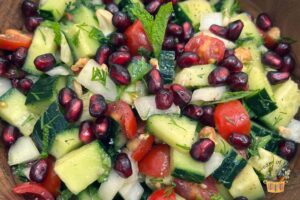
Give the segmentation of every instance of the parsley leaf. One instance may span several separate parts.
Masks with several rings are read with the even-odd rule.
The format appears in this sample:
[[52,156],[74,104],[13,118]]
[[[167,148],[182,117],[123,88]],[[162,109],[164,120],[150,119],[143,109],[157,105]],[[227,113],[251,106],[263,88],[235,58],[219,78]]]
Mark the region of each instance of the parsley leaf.
[[142,58],[141,60],[134,60],[129,64],[128,69],[129,72],[131,76],[131,80],[133,84],[135,82],[139,80],[140,80],[152,69],[151,65],[147,63],[143,57]]
[[47,21],[43,23],[43,27],[44,26],[52,29],[55,35],[55,36],[54,40],[57,45],[60,45],[61,41],[61,28],[59,23],[57,22]]
[[94,81],[98,81],[103,85],[105,86],[106,85],[106,81],[108,73],[108,72],[103,69],[100,69],[96,67],[93,67],[92,71],[92,75],[91,80]]
[[99,41],[103,39],[104,38],[105,38],[104,34],[98,29],[94,27],[91,27],[93,28],[89,31],[89,35],[87,35],[91,38]]
[[24,182],[28,181],[28,180],[24,172],[24,170],[26,167],[27,166],[23,163],[18,165],[17,165],[12,168],[13,172],[13,174],[14,174],[18,177],[20,181]]

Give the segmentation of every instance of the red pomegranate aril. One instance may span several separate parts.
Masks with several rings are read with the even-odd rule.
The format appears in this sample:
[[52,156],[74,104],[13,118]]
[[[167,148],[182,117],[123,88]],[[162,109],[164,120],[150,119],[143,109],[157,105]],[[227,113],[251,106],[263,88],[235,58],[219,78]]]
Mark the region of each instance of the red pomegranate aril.
[[297,144],[294,142],[290,140],[286,140],[284,139],[278,144],[279,150],[279,155],[285,159],[289,161],[290,160],[294,157],[297,151]]
[[165,110],[171,107],[173,103],[173,95],[171,90],[167,89],[162,89],[157,92],[155,97],[156,107],[161,110]]
[[147,5],[145,9],[151,14],[153,15],[156,14],[161,4],[160,0],[155,0],[153,1],[152,1]]
[[190,152],[191,157],[195,160],[197,161],[204,162],[208,161],[209,159],[212,155],[214,151],[215,147],[215,143],[211,140],[208,138],[202,138],[192,145]]
[[29,17],[25,19],[25,25],[26,29],[30,32],[32,32],[40,25],[43,20],[43,18],[42,17],[38,17],[32,16],[33,17]]
[[291,45],[290,44],[285,42],[281,42],[280,44],[279,42],[274,50],[275,52],[276,53],[281,56],[284,56],[290,53],[291,49]]
[[26,74],[23,70],[15,68],[16,67],[10,67],[7,72],[6,71],[5,77],[9,79],[21,79],[25,77],[26,75]]
[[102,95],[98,94],[95,94],[90,97],[89,112],[92,117],[96,117],[97,118],[102,116],[106,110],[107,109],[107,105],[105,101],[105,99]]
[[230,144],[232,144],[234,148],[238,150],[242,150],[248,148],[250,146],[251,142],[251,138],[247,135],[236,133],[232,133],[230,137],[229,136],[229,140]]
[[126,85],[130,84],[131,80],[131,77],[127,69],[122,66],[117,64],[112,64],[109,71],[110,75],[110,76],[114,82],[120,85]]
[[182,35],[183,31],[182,27],[181,26],[174,23],[170,23],[169,25],[168,23],[167,29],[167,33],[173,36],[178,37]]
[[109,127],[109,120],[105,117],[100,117],[102,118],[97,118],[96,122],[95,120],[94,128],[94,132],[97,138],[101,140],[103,140],[107,139],[107,131]]
[[260,13],[262,14],[259,14],[256,20],[256,24],[258,28],[262,29],[264,31],[268,31],[273,25],[272,21],[268,14],[264,13]]
[[48,165],[47,160],[43,159],[34,163],[30,170],[29,176],[31,181],[39,183],[43,182],[43,181],[46,177],[48,169]]
[[279,84],[284,82],[290,78],[290,73],[288,72],[280,72],[274,71],[270,71],[267,73],[267,77],[270,83],[270,84],[274,85]]
[[20,133],[18,129],[19,128],[14,127],[14,126],[9,125],[4,128],[3,128],[1,136],[2,136],[2,140],[4,144],[8,147],[15,143],[20,135]]
[[281,57],[274,52],[270,51],[266,53],[265,53],[262,58],[262,62],[267,65],[268,65],[273,68],[278,70],[279,69],[282,67],[282,61]]
[[25,17],[37,16],[38,14],[38,4],[33,1],[29,0],[24,0],[26,1],[23,1],[21,8],[22,8],[22,12]]
[[127,39],[125,35],[121,33],[115,32],[116,33],[112,33],[110,36],[110,42],[113,46],[118,47],[123,46],[121,45],[126,45],[127,41]]
[[120,46],[117,50],[117,52],[125,52],[129,53],[130,51],[129,47],[127,45],[124,45]]
[[128,63],[130,62],[131,58],[130,53],[128,52],[116,52],[112,53],[109,57],[109,64],[110,66],[114,64],[122,65],[124,66]]
[[246,73],[242,72],[237,72],[239,73],[234,73],[229,76],[227,80],[227,84],[228,84],[231,90],[236,91],[240,91],[245,90],[243,89],[247,86],[248,80],[248,75]]
[[290,55],[287,55],[283,57],[282,62],[282,66],[280,70],[282,72],[289,72],[291,73],[295,68],[296,62],[294,58]]
[[177,44],[175,37],[173,36],[168,36],[166,37],[165,38],[162,46],[163,48],[163,50],[168,50],[170,51],[175,50],[176,46],[176,42]]
[[192,92],[188,90],[184,87],[181,85],[177,84],[173,84],[172,86],[171,84],[171,89],[173,93],[174,100],[173,100],[175,105],[181,106],[181,107],[185,106],[191,101],[192,97]]
[[183,43],[179,43],[177,44],[176,45],[175,50],[176,54],[176,58],[177,57],[181,56],[184,52],[185,48],[184,50],[185,46],[185,44]]
[[14,51],[12,55],[12,59],[11,61],[14,66],[17,67],[21,68],[23,65],[25,61],[27,54],[28,51],[27,48],[23,47],[19,47],[15,52]]
[[199,120],[202,125],[214,127],[215,126],[214,117],[214,107],[210,106],[203,106],[202,109],[203,109],[203,113]]
[[224,85],[226,82],[230,74],[229,70],[227,68],[223,67],[218,67],[216,68],[209,74],[208,79],[209,84],[213,86],[217,86]]
[[20,80],[19,80],[17,84],[17,88],[22,92],[25,94],[27,94],[32,87],[33,85],[33,81],[31,79],[25,78]]
[[223,67],[227,68],[229,71],[234,72],[238,72],[242,71],[243,67],[243,65],[241,61],[234,55],[229,55],[231,56],[227,56],[223,61],[221,61],[220,65]]
[[39,56],[35,58],[34,63],[36,68],[41,71],[44,72],[46,72],[50,70],[55,66],[56,62],[56,60],[54,56],[52,55],[54,54],[49,53],[48,54],[44,54]]
[[101,45],[103,46],[99,47],[96,53],[96,60],[100,65],[106,63],[107,63],[109,57],[112,52],[110,48],[111,47],[109,47],[106,45]]
[[69,122],[76,122],[81,116],[83,108],[83,103],[81,99],[75,98],[73,99],[72,99],[68,105],[67,104],[65,115],[65,119]]
[[233,49],[226,49],[224,55],[224,59],[230,56],[234,56],[234,52],[235,53]]
[[184,22],[182,26],[183,31],[182,36],[183,41],[185,41],[185,42],[192,38],[194,34],[194,30],[192,24],[189,22]]
[[93,130],[93,125],[92,121],[85,121],[80,124],[79,135],[80,140],[85,144],[87,144],[93,141],[94,139],[95,141],[95,136]]
[[108,4],[113,3],[113,0],[103,0],[101,1],[105,4]]
[[200,60],[198,55],[192,52],[186,52],[182,54],[177,60],[177,64],[180,68],[184,68],[189,67],[195,65],[197,65],[199,63],[199,59]]
[[75,92],[71,89],[67,87],[66,87],[62,89],[61,89],[58,96],[58,100],[61,106],[65,107],[69,104],[71,100],[77,98],[77,96]]
[[244,25],[242,21],[240,20],[236,20],[236,21],[229,23],[228,28],[228,30],[226,38],[232,41],[236,41],[239,37],[243,29]]
[[214,34],[224,38],[226,38],[228,31],[229,30],[225,27],[217,25],[213,24],[215,25],[211,25],[209,29],[210,31],[210,32],[214,33]]
[[130,177],[132,174],[132,169],[131,162],[127,154],[125,153],[119,153],[116,158],[114,166],[115,171],[121,176],[121,177],[126,178]]
[[108,3],[110,4],[106,4],[105,9],[112,13],[113,14],[117,13],[119,10],[118,6],[114,3]]
[[188,105],[183,109],[182,114],[186,116],[195,120],[199,120],[203,114],[203,110],[202,107],[195,105],[191,104],[189,105]]
[[9,64],[8,60],[1,56],[0,57],[0,76],[5,76],[6,72],[8,71]]
[[131,25],[131,21],[129,16],[128,15],[124,13],[119,11],[119,12],[114,13],[112,20],[113,25],[120,31],[122,32],[123,31]]
[[163,80],[159,71],[155,68],[154,68],[148,73],[147,77],[147,81],[148,91],[153,94],[154,94],[159,91],[159,90],[163,88]]

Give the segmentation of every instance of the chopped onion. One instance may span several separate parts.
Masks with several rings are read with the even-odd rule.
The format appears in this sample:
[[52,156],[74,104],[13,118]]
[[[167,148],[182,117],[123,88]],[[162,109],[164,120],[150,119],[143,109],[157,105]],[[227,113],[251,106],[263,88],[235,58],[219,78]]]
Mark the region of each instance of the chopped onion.
[[283,127],[279,127],[279,134],[283,137],[287,139],[292,140],[298,143],[300,143],[300,121],[296,120],[297,119],[292,119],[292,120],[287,127],[288,128]]
[[143,187],[142,187],[138,181],[136,182],[130,183],[123,186],[123,187],[119,192],[124,199],[127,200],[140,200],[141,197],[144,191]]
[[214,152],[210,159],[206,162],[205,163],[205,177],[207,177],[211,175],[222,163],[224,159],[224,156],[222,154],[215,152]]
[[101,31],[102,31],[105,36],[107,36],[116,30],[112,22],[113,14],[108,11],[104,9],[98,9],[96,12],[96,16],[99,22],[99,26]]
[[12,85],[10,80],[5,78],[0,77],[0,96],[1,96],[7,92],[8,90],[12,88]]
[[210,26],[214,24],[217,25],[222,26],[223,24],[223,17],[221,12],[216,12],[212,13],[206,13],[201,16],[200,29],[200,31],[204,31],[209,30]]
[[65,67],[61,66],[58,66],[54,68],[49,71],[46,72],[46,74],[48,74],[50,76],[58,76],[56,75],[66,76],[70,74],[70,73]]
[[228,89],[224,86],[219,86],[221,87],[213,87],[201,88],[194,91],[192,95],[192,99],[191,102],[203,101],[206,102],[220,100],[223,95],[227,90]]

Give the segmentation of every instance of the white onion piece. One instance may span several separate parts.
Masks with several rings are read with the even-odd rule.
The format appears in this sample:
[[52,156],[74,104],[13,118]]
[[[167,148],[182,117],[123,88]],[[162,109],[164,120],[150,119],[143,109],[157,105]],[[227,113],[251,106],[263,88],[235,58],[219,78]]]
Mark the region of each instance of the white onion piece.
[[56,75],[66,76],[70,74],[70,73],[65,67],[61,66],[58,66],[46,72],[46,74],[48,74],[50,76],[58,76]]
[[206,161],[204,166],[205,170],[205,177],[207,177],[211,175],[222,163],[224,159],[224,156],[222,154],[215,152],[214,152],[211,157],[207,162]]
[[102,31],[105,36],[107,36],[116,30],[112,22],[113,15],[109,11],[102,9],[98,9],[96,12],[96,16],[99,22],[99,26],[101,31]]
[[220,100],[223,95],[227,90],[228,89],[224,86],[219,86],[221,87],[213,87],[201,88],[194,91],[192,95],[192,99],[191,102],[203,101],[206,102],[215,101]]
[[216,12],[212,13],[206,13],[201,16],[200,29],[200,31],[205,31],[209,30],[210,26],[215,24],[216,25],[222,26],[223,24],[223,16],[221,12]]
[[5,78],[0,77],[0,96],[1,96],[7,92],[8,90],[12,88],[12,85],[10,80]]
[[292,120],[287,127],[288,128],[283,127],[279,127],[279,134],[283,137],[287,139],[292,140],[298,143],[300,143],[300,121],[296,120],[297,119],[292,119]]
[[119,192],[124,199],[127,200],[139,200],[143,194],[144,190],[143,188],[138,181],[130,184],[126,184]]

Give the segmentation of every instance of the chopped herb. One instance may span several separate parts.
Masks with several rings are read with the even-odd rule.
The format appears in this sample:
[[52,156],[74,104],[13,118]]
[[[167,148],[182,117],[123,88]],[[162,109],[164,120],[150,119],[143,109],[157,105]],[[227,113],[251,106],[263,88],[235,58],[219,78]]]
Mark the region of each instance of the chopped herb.
[[184,145],[178,144],[175,145],[185,150],[188,150],[189,152],[190,148],[190,147]]
[[149,179],[151,183],[164,183],[164,179],[162,178],[151,178]]
[[164,196],[165,198],[169,198],[172,194],[173,192],[174,194],[174,186],[170,186],[164,189]]
[[275,127],[282,119],[283,121],[283,118],[280,114],[279,116],[275,116],[273,126]]
[[63,190],[58,198],[58,200],[70,200],[71,199],[73,195],[72,192],[71,193],[68,189],[64,189],[66,190]]
[[215,194],[211,196],[210,199],[211,200],[224,200],[224,199],[221,195],[217,194]]
[[251,34],[252,35],[249,34],[248,36],[243,38],[239,38],[239,39],[235,41],[236,46],[239,46],[237,47],[241,46],[246,43],[251,41],[255,40],[255,37]]
[[291,44],[293,44],[297,42],[298,41],[294,39],[289,37],[281,37],[279,41],[279,42],[283,42]]
[[140,80],[152,69],[151,65],[146,62],[144,58],[140,59],[142,60],[134,60],[129,64],[128,69],[128,70],[130,74],[132,83],[136,82],[136,81]]
[[80,46],[79,45],[79,38],[80,30],[78,30],[75,34],[72,39],[72,42],[75,46],[76,47]]
[[91,31],[90,31],[88,36],[93,39],[100,41],[101,39],[105,37],[103,33],[98,29],[94,27],[92,27]]
[[49,133],[49,128],[46,126],[45,126],[42,131],[42,149],[41,156],[42,158],[46,158],[48,157],[49,141],[48,143]]
[[24,182],[28,181],[28,180],[24,172],[24,170],[26,167],[27,166],[23,163],[18,165],[17,165],[12,168],[13,172],[20,180],[20,181]]
[[98,81],[103,85],[105,86],[106,85],[107,75],[108,75],[107,71],[103,69],[99,69],[98,67],[93,67],[92,71],[92,75],[91,80],[94,81]]

